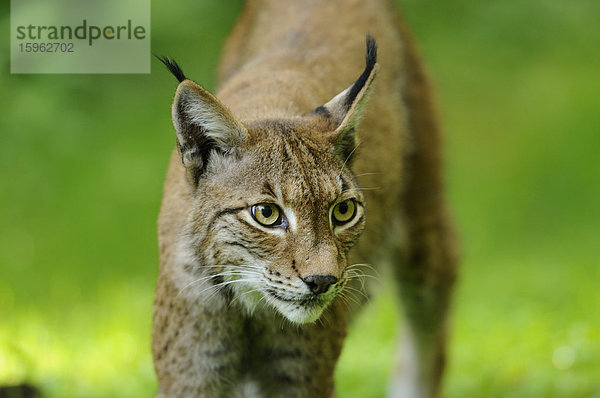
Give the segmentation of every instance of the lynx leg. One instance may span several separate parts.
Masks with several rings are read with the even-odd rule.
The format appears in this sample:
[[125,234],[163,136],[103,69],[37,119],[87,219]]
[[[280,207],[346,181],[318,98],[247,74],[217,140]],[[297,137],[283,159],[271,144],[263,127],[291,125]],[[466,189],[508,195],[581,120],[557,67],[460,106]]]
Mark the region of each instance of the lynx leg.
[[238,374],[242,348],[241,327],[235,316],[224,306],[219,306],[216,299],[212,301],[214,307],[208,307],[199,302],[190,302],[168,278],[161,274],[157,286],[157,297],[154,310],[153,354],[159,385],[158,398],[195,397],[223,397],[232,395],[232,382]]
[[253,342],[253,361],[252,366],[262,387],[265,398],[274,398],[283,397],[290,398],[321,397],[326,398],[335,397],[334,382],[333,377],[336,363],[340,353],[346,332],[347,318],[346,310],[341,303],[334,301],[320,320],[315,323],[301,326],[289,324],[282,324],[281,321],[266,322],[262,328],[253,331],[257,338]]
[[407,240],[407,245],[396,254],[396,277],[404,310],[405,323],[398,376],[391,390],[391,397],[418,398],[438,397],[445,360],[445,349],[448,324],[448,312],[456,271],[457,256],[453,233],[444,202],[441,164],[440,132],[431,95],[432,90],[422,66],[416,49],[403,21],[398,24],[405,43],[405,65],[407,74],[404,98],[409,114],[409,125],[412,147],[406,158],[405,167],[405,185],[402,201]]
[[[451,249],[445,247],[443,242],[434,243],[437,239],[431,237],[412,247],[408,258],[397,268],[397,281],[399,285],[405,320],[399,350],[399,369],[393,383],[390,396],[400,398],[430,398],[438,396],[446,360],[446,340],[448,328],[448,313],[452,289],[455,278],[455,262],[451,255]],[[427,248],[430,243],[433,247]]]
[[423,186],[416,182],[408,186],[414,190],[408,191],[405,198],[408,245],[402,250],[398,250],[396,257],[397,265],[395,271],[404,313],[404,323],[398,375],[394,382],[391,396],[399,398],[432,398],[438,396],[446,358],[446,339],[448,327],[448,314],[453,287],[456,275],[456,250],[452,232],[441,204],[436,204],[439,199],[439,192],[435,193],[435,198],[427,198],[431,192],[415,188]]

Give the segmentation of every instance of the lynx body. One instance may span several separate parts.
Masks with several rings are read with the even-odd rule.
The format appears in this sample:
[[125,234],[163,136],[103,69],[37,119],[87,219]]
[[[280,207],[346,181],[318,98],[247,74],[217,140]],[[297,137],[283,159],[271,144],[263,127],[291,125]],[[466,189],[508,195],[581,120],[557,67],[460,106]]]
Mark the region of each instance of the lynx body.
[[351,301],[359,299],[360,279],[373,267],[391,263],[406,319],[397,374],[389,388],[391,397],[437,397],[444,363],[447,313],[455,272],[454,244],[443,200],[439,135],[429,85],[409,36],[391,1],[315,0],[292,1],[258,0],[248,1],[225,47],[219,72],[219,86],[215,97],[187,78],[174,62],[163,60],[180,81],[171,110],[178,143],[171,158],[158,225],[161,262],[154,308],[153,353],[161,397],[334,397],[333,373],[346,334]]

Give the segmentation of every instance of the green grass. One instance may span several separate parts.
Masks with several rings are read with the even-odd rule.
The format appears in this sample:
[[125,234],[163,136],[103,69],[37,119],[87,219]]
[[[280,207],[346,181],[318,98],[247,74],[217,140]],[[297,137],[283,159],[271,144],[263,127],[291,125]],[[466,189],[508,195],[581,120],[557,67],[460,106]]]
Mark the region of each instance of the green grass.
[[[503,2],[404,0],[404,8],[437,83],[446,136],[448,188],[463,245],[463,262],[454,305],[454,324],[445,389],[446,397],[600,397],[600,270],[597,252],[600,233],[600,76],[600,35],[596,34],[600,5],[597,1],[511,0]],[[151,310],[157,263],[155,223],[168,156],[174,143],[169,108],[175,85],[173,79],[155,62],[152,75],[8,75],[7,40],[1,43],[3,71],[0,80],[0,385],[28,381],[41,388],[47,397],[150,397],[156,389],[150,354]],[[212,6],[210,2],[175,3],[153,2],[152,51],[177,57],[189,75],[211,88],[219,50],[239,8],[239,1]],[[382,397],[393,368],[398,321],[392,287],[385,285],[382,293],[360,314],[349,337],[336,376],[340,398]],[[4,4],[0,25],[8,35],[9,13]]]

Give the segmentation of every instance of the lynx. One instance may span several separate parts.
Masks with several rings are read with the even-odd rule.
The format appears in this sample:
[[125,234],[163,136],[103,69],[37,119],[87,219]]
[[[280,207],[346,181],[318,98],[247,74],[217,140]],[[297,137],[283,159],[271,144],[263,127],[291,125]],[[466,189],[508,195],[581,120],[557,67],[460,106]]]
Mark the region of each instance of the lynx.
[[373,274],[370,268],[390,264],[405,318],[397,370],[388,390],[391,397],[434,397],[439,394],[444,363],[450,297],[456,273],[456,248],[444,200],[441,167],[440,134],[428,81],[413,42],[391,0],[248,0],[227,42],[220,65],[216,96],[186,77],[175,61],[160,58],[179,81],[171,111],[177,142],[170,161],[158,223],[160,266],[153,315],[153,357],[159,384],[158,397],[335,397],[333,374],[346,335],[352,303],[360,298],[361,280]]

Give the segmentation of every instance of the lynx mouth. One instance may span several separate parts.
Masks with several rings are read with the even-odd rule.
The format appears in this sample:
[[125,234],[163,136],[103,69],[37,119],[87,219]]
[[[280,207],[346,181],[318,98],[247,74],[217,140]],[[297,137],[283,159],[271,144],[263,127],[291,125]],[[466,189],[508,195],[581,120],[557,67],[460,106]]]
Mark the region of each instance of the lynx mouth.
[[294,298],[286,297],[282,295],[273,289],[268,289],[267,293],[274,298],[281,301],[298,305],[307,306],[314,306],[326,304],[330,300],[326,300],[321,297],[314,295],[307,296],[299,298]]
[[322,296],[312,295],[296,298],[287,297],[272,289],[268,289],[266,292],[270,300],[272,306],[282,315],[290,321],[297,324],[302,324],[311,323],[317,320],[331,301],[335,295]]

